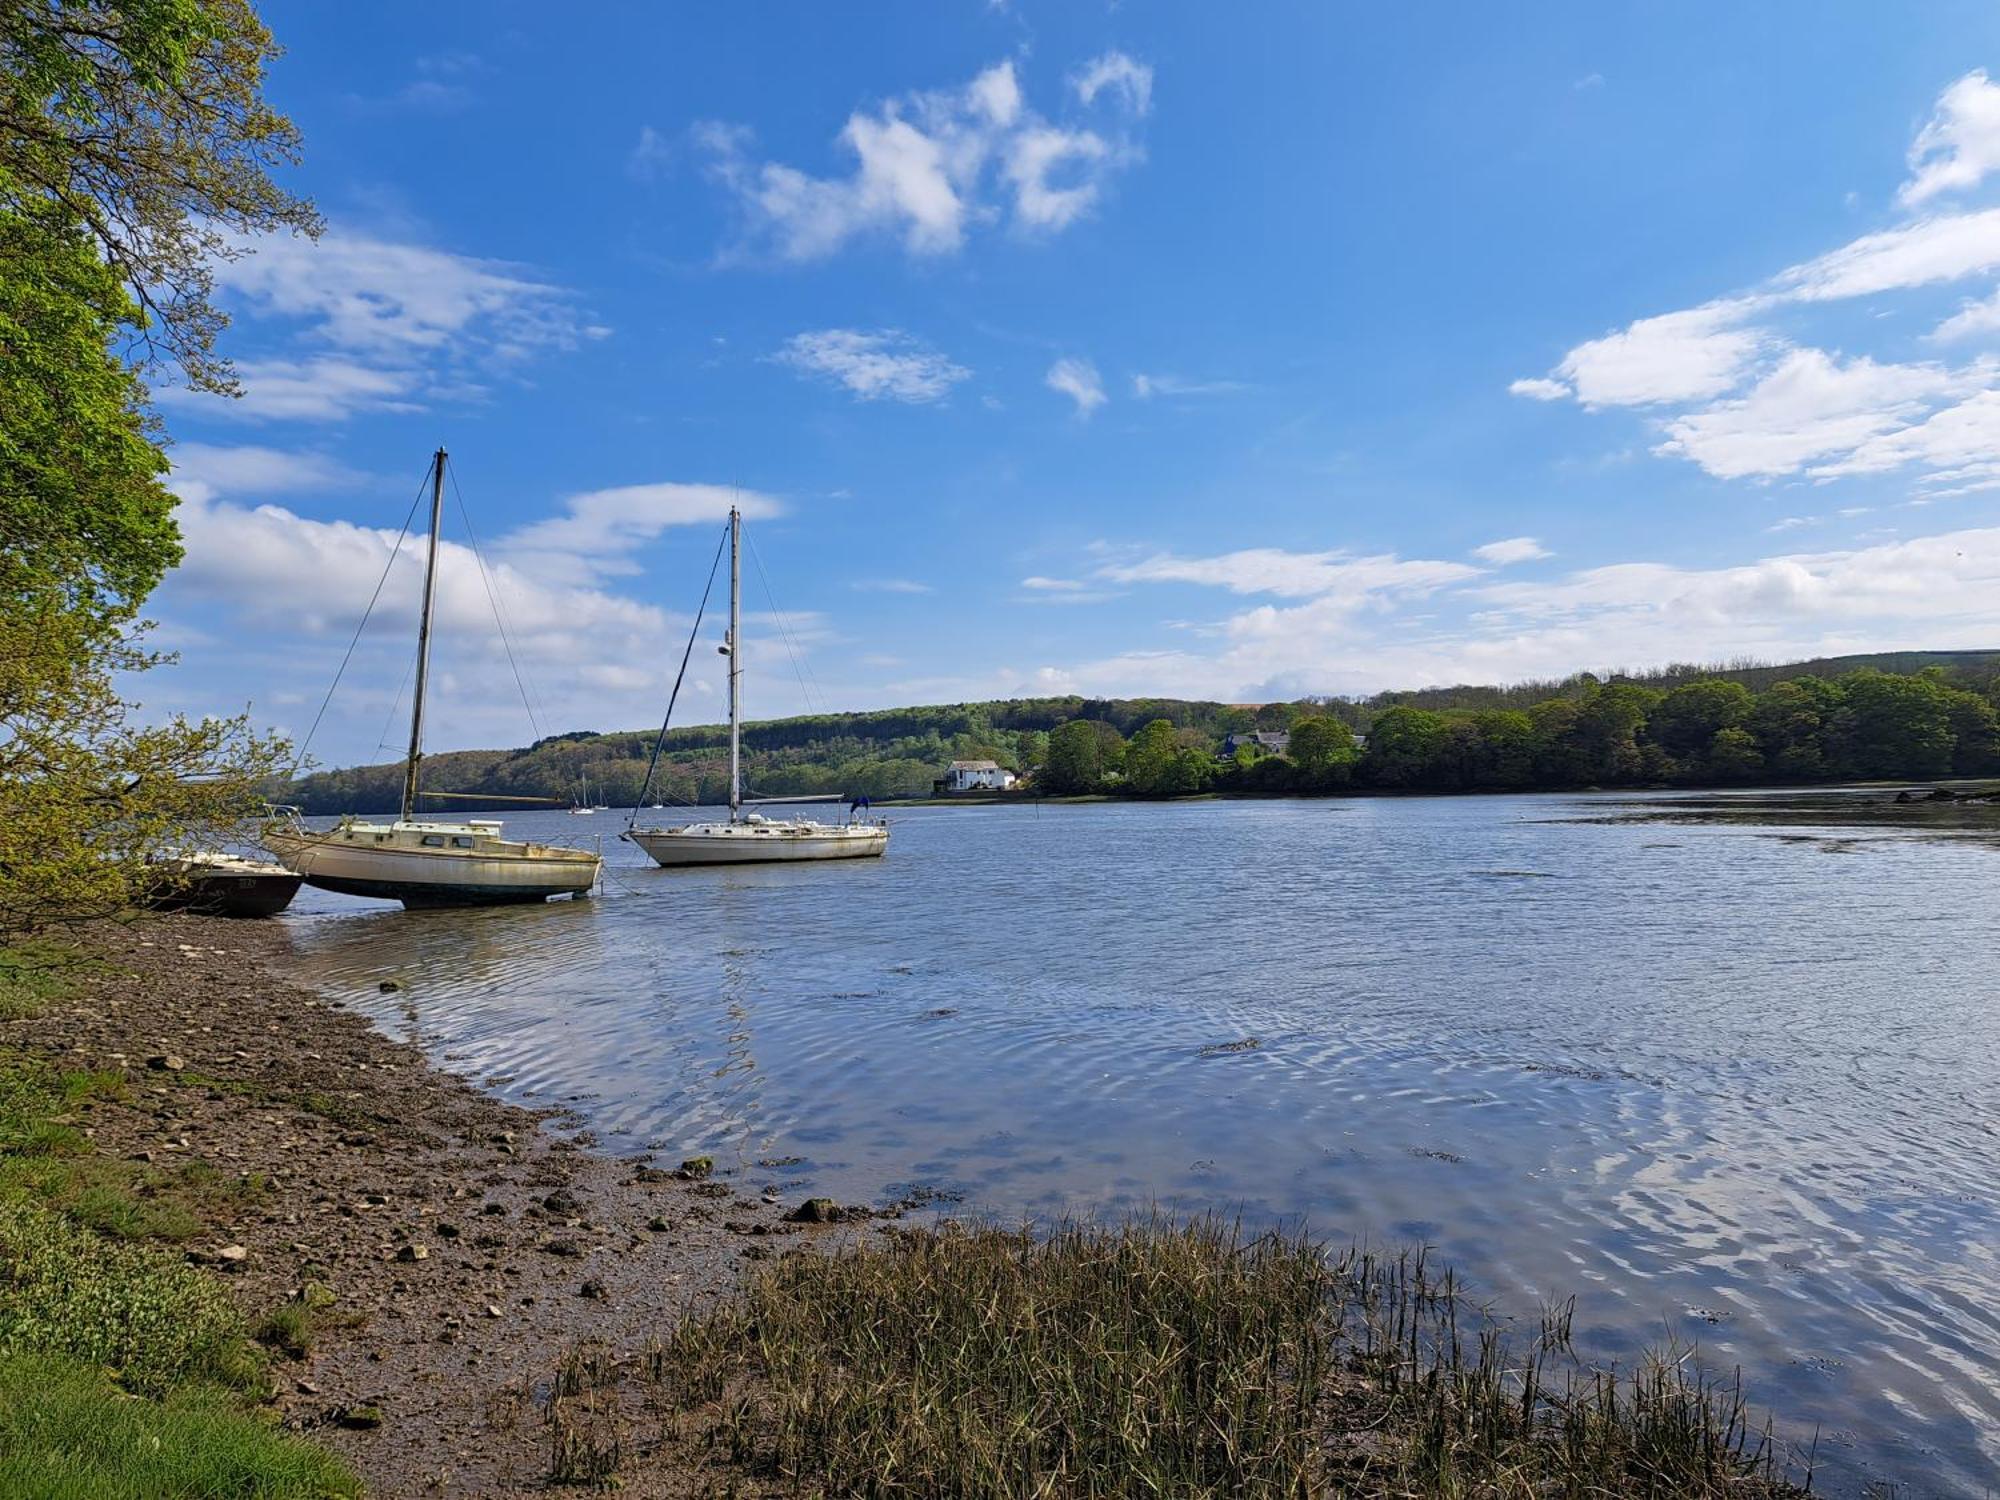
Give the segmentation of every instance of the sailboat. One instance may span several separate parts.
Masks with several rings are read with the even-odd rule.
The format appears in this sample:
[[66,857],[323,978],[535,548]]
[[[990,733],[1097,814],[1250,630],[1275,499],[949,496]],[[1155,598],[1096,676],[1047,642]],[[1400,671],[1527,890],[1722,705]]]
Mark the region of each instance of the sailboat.
[[729,818],[725,821],[628,830],[622,836],[640,847],[660,866],[670,867],[878,857],[886,851],[890,829],[882,822],[851,817],[844,823],[823,823],[803,817],[780,820],[749,810],[742,793],[741,758],[741,687],[743,668],[741,621],[741,514],[733,507],[730,513],[730,619],[722,652],[728,659],[730,754]]
[[554,895],[587,896],[599,877],[602,860],[595,852],[504,839],[498,819],[424,820],[417,817],[427,676],[441,530],[446,451],[440,447],[433,458],[429,542],[422,595],[412,717],[399,816],[392,823],[365,822],[350,813],[329,830],[309,829],[295,808],[263,830],[263,841],[283,865],[316,887],[340,893],[401,901],[407,909],[542,901]]
[[591,803],[587,773],[582,778],[580,799],[567,810],[572,815],[590,815],[601,809]]

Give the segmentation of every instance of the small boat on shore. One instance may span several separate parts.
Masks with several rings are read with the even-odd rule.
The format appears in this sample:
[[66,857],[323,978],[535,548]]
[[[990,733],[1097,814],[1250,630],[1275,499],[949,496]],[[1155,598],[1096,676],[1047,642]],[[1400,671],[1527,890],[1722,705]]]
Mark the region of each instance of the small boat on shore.
[[424,715],[447,454],[441,447],[433,458],[429,544],[422,596],[411,728],[399,816],[392,823],[368,822],[350,814],[326,831],[309,828],[296,809],[281,808],[263,833],[263,842],[291,870],[316,887],[340,893],[400,901],[407,908],[505,904],[541,901],[556,895],[588,896],[601,873],[601,855],[590,851],[503,839],[501,822],[495,819],[423,820],[417,815]]
[[154,879],[143,901],[153,909],[185,911],[200,915],[252,918],[268,917],[283,911],[295,897],[304,877],[282,865],[224,853],[179,855],[153,862]]
[[[630,827],[622,834],[664,868],[877,857],[886,852],[890,830],[884,822],[852,815],[842,824],[820,822],[802,816],[781,820],[743,809],[757,804],[743,798],[741,768],[741,514],[733,507],[730,514],[730,621],[722,652],[728,659],[730,754],[729,816],[727,820],[642,829]],[[836,798],[773,799],[764,803],[841,800]]]

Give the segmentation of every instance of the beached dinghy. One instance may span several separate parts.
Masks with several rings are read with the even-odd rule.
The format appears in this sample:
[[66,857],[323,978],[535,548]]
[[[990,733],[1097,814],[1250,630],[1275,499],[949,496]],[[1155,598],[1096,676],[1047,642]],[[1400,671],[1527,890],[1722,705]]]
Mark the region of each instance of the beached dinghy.
[[368,822],[350,814],[329,830],[311,830],[294,809],[286,809],[262,832],[265,845],[289,868],[314,886],[341,893],[401,901],[406,907],[466,906],[540,901],[556,895],[587,896],[600,876],[601,856],[586,850],[505,840],[498,819],[420,820],[416,815],[427,675],[440,535],[446,452],[440,448],[433,459],[429,549],[423,588],[411,731],[399,818],[392,822]]
[[156,861],[151,870],[158,877],[145,897],[145,904],[156,909],[189,911],[199,915],[258,918],[278,914],[290,904],[302,882],[302,876],[281,865],[224,853],[173,856]]
[[[729,816],[728,820],[644,829],[630,828],[621,836],[636,844],[661,866],[678,867],[878,857],[886,851],[890,831],[884,822],[851,815],[845,823],[825,823],[802,817],[779,820],[745,810],[741,773],[741,515],[732,507],[730,518],[730,624],[722,653],[728,657],[730,756]],[[834,798],[768,799],[772,802],[838,800]]]

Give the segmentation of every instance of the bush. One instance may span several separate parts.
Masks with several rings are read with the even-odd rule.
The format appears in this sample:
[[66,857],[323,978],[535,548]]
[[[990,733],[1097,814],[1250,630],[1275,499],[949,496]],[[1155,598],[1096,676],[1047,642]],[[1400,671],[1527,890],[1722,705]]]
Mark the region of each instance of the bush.
[[219,1282],[157,1251],[109,1242],[34,1203],[0,1203],[0,1356],[62,1355],[111,1370],[129,1390],[153,1395],[189,1381],[249,1389],[258,1382],[261,1363],[245,1337],[241,1318]]

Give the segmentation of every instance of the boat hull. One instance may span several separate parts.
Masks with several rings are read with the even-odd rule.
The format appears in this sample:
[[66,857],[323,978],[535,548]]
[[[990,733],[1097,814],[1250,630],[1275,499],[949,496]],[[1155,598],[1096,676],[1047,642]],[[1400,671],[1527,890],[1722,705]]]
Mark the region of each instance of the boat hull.
[[562,895],[587,895],[595,884],[600,862],[595,855],[576,852],[572,858],[549,852],[530,857],[478,852],[434,852],[343,841],[337,836],[271,831],[264,836],[267,846],[308,884],[337,893],[398,901],[410,909],[527,903]]
[[887,828],[827,829],[806,834],[779,827],[767,829],[729,828],[725,825],[695,825],[689,830],[635,830],[626,835],[660,865],[667,868],[813,861],[878,857],[885,854],[889,837]]
[[186,911],[199,915],[244,918],[260,918],[276,915],[288,907],[303,881],[298,874],[261,874],[205,873],[175,878],[148,895],[146,904],[156,909]]

